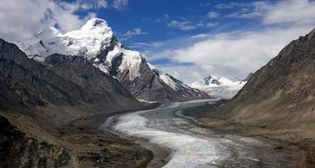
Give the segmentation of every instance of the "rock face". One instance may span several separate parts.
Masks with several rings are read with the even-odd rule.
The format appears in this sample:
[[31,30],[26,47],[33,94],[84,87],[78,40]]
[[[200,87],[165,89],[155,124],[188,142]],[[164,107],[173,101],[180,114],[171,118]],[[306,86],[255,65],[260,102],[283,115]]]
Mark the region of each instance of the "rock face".
[[8,43],[3,40],[0,40],[0,104],[1,108],[19,108],[44,106],[50,104],[58,106],[70,106],[86,104],[102,104],[109,111],[114,111],[132,109],[139,106],[138,101],[116,80],[100,71],[82,57],[71,57],[55,54],[48,56],[45,61],[45,65],[36,62],[28,58],[18,47],[13,44]]
[[44,142],[41,142],[35,139],[27,137],[26,135],[15,127],[11,125],[11,123],[4,117],[0,116],[0,167],[68,167],[70,156],[64,148]]
[[194,88],[196,88],[202,90],[208,93],[211,97],[227,99],[230,99],[237,94],[238,91],[246,84],[247,80],[247,78],[243,80],[237,80],[233,81],[227,78],[223,77],[215,77],[210,75],[207,77],[203,79],[205,80],[201,81],[195,82],[190,85]]
[[256,72],[231,102],[226,105],[227,111],[233,111],[229,114],[235,120],[243,123],[256,124],[261,124],[269,126],[289,128],[300,128],[305,130],[312,129],[314,125],[315,115],[315,34],[315,30],[314,30],[305,36],[293,41],[289,44],[274,58],[263,67]]
[[[63,55],[78,56],[86,59],[92,64],[103,72],[115,78],[137,98],[140,100],[153,101],[170,101],[208,98],[207,94],[196,89],[192,89],[178,80],[172,77],[165,82],[154,70],[150,68],[145,58],[143,58],[139,52],[130,50],[125,47],[117,40],[107,22],[101,19],[95,18],[88,21],[82,26],[80,30],[73,31],[62,34],[56,29],[52,27],[45,29],[37,35],[18,44],[21,49],[31,58],[39,62],[44,63],[46,58],[50,55],[56,53]],[[172,83],[176,83],[175,87]]]

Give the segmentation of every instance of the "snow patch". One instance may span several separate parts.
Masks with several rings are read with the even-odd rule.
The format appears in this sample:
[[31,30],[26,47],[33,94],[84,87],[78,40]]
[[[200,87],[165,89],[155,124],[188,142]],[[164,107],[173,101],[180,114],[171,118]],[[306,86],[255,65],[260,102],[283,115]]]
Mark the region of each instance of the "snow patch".
[[140,76],[140,71],[139,73],[140,67],[140,65],[142,61],[142,58],[139,52],[135,51],[128,50],[123,48],[121,48],[123,55],[123,57],[121,65],[119,66],[119,70],[122,72],[126,70],[129,70],[129,77],[132,82],[135,78]]
[[159,76],[161,80],[169,86],[174,90],[176,90],[177,84],[177,83],[170,78],[168,74],[163,73],[162,72]]

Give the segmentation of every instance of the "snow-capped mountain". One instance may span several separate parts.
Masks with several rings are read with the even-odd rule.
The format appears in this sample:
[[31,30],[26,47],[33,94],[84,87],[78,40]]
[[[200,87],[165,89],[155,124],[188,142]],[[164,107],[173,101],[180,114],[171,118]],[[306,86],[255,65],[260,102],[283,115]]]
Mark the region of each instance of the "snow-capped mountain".
[[38,34],[33,37],[22,42],[18,42],[18,46],[28,55],[28,57],[42,63],[45,63],[45,59],[50,55],[56,53],[68,56],[78,56],[83,57],[93,64],[97,68],[103,72],[110,75],[115,78],[137,98],[142,100],[151,101],[162,101],[185,100],[200,98],[208,98],[207,94],[197,89],[193,89],[174,78],[164,73],[155,71],[150,68],[145,58],[143,58],[139,52],[127,49],[119,42],[105,20],[97,18],[94,18],[86,22],[79,30],[62,33],[53,27],[46,28]]
[[232,98],[242,87],[246,84],[247,80],[235,80],[233,81],[227,78],[223,77],[217,77],[209,75],[209,76],[203,79],[203,81],[201,81],[195,82],[191,84],[191,87],[199,89],[209,93],[207,94],[213,97],[228,99]]

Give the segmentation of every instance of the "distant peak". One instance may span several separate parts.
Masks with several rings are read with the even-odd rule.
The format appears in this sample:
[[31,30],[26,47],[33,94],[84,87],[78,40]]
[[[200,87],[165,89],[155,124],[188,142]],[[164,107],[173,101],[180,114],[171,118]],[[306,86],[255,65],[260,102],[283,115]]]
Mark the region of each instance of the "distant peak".
[[47,35],[46,34],[56,35],[60,33],[59,30],[52,26],[48,26],[50,27],[46,27],[37,34],[40,35],[45,35],[43,34]]
[[83,29],[92,29],[97,27],[106,28],[108,27],[108,23],[103,19],[97,18],[93,18],[89,20],[80,28]]
[[37,34],[36,36],[41,39],[44,40],[51,38],[56,37],[62,34],[59,31],[59,30],[52,26],[48,27],[46,27]]
[[214,84],[219,85],[221,84],[220,80],[219,82],[220,78],[217,78],[213,76],[209,75],[208,77],[204,78],[204,81],[206,85]]

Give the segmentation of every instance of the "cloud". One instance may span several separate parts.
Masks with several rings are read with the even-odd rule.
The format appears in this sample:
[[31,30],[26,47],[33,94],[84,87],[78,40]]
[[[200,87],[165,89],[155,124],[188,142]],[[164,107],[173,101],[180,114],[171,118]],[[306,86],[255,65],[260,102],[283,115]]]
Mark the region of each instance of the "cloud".
[[207,18],[216,18],[221,15],[219,14],[221,13],[216,12],[209,12],[207,16],[209,17]]
[[31,36],[35,33],[37,33],[45,27],[53,25],[57,25],[61,31],[67,31],[71,30],[76,29],[82,25],[84,21],[91,17],[95,17],[97,15],[94,13],[90,13],[85,17],[81,17],[74,13],[78,10],[85,10],[89,8],[106,8],[106,1],[101,0],[97,1],[93,1],[93,3],[87,6],[88,1],[78,0],[72,3],[68,3],[60,1],[44,0],[3,0],[5,1],[0,3],[0,19],[1,25],[0,32],[0,36],[6,40],[13,42],[24,39]]
[[[191,38],[184,38],[166,42],[164,45],[162,42],[156,51],[161,50],[160,51],[147,54],[149,61],[152,61],[162,59],[168,59],[175,64],[171,65],[160,65],[159,67],[182,80],[188,83],[195,81],[197,78],[202,79],[205,75],[212,74],[226,76],[230,78],[245,78],[249,72],[254,72],[262,66],[266,64],[270,59],[277,55],[280,50],[292,40],[297,38],[301,35],[304,35],[310,31],[312,27],[303,27],[277,28],[269,28],[257,31],[245,32],[234,32],[215,34],[204,34],[192,36]],[[184,43],[183,39],[187,39],[191,40],[185,44],[180,43]],[[186,64],[189,63],[189,65],[182,65],[178,66],[177,64]],[[186,73],[188,69],[190,73]]]
[[105,0],[76,0],[72,2],[68,2],[57,0],[53,1],[60,6],[64,7],[66,9],[74,11],[79,10],[87,10],[94,9],[107,8],[108,6],[108,2]]
[[236,7],[242,7],[239,11],[227,15],[228,17],[241,18],[248,18],[259,17],[262,19],[262,23],[266,25],[279,24],[286,24],[305,25],[305,24],[309,25],[315,23],[315,2],[310,0],[285,0],[283,1],[272,2],[268,1],[258,1],[253,3],[240,5],[234,3],[230,4],[219,4],[219,8]]
[[[60,31],[65,32],[77,29],[87,20],[93,17],[97,17],[96,13],[91,12],[91,10],[96,9],[102,9],[110,7],[107,0],[76,0],[72,1],[50,0],[2,0],[0,4],[0,20],[1,24],[0,31],[0,37],[8,41],[12,42],[16,42],[32,36],[37,33],[45,27],[50,26],[57,26]],[[112,3],[115,5],[121,4],[120,7],[127,5],[127,1],[116,1]],[[82,11],[82,12],[86,14],[82,16],[77,13]]]
[[220,3],[216,5],[215,4],[215,8],[220,9],[230,9],[240,7],[248,7],[252,5],[249,3],[241,3],[231,2],[229,3]]
[[183,65],[179,64],[177,65],[169,64],[165,64],[167,65],[154,65],[155,68],[161,69],[165,72],[172,75],[173,76],[178,79],[181,79],[184,83],[189,84],[204,78],[204,77],[208,75],[208,72],[203,70],[200,66],[196,65]]
[[160,18],[156,19],[153,21],[157,23],[161,22],[161,19]]
[[208,2],[206,3],[202,3],[201,2],[200,7],[204,7],[202,8],[210,6],[212,4]]
[[315,23],[315,3],[314,1],[304,0],[288,0],[284,1],[281,1],[275,4],[265,2],[255,3],[255,11],[262,11],[263,19],[263,24],[287,23],[300,25],[311,24]]
[[198,25],[194,25],[192,24],[188,21],[181,21],[171,20],[173,21],[169,22],[168,26],[174,28],[185,31],[192,30],[193,30],[199,27]]
[[291,0],[274,2],[270,1],[260,1],[249,4],[238,4],[234,3],[217,5],[216,7],[222,9],[239,8],[238,13],[234,13],[236,17],[249,18],[260,18],[257,22],[259,29],[253,30],[241,29],[237,31],[216,33],[217,34],[206,33],[194,35],[189,37],[185,37],[173,39],[163,42],[159,42],[159,46],[147,53],[149,61],[156,62],[160,59],[163,60],[168,59],[171,64],[163,65],[157,65],[185,82],[189,83],[194,81],[203,77],[208,74],[214,74],[218,76],[226,76],[230,78],[244,78],[249,72],[254,72],[264,65],[292,40],[297,39],[298,37],[306,34],[314,28],[315,24],[315,1],[299,0],[300,1]]
[[122,36],[129,37],[137,35],[141,35],[148,34],[147,32],[143,32],[141,28],[135,28],[131,30],[129,30]]
[[283,47],[293,39],[310,31],[310,28],[304,27],[298,28],[294,27],[290,29],[268,29],[252,32],[237,32],[218,34],[211,38],[194,43],[191,47],[183,48],[175,50],[171,59],[181,63],[188,62],[200,65],[203,69],[213,73],[231,76],[243,77],[247,74],[256,70],[277,54]]
[[201,28],[208,28],[213,27],[218,25],[218,23],[205,23],[201,22],[197,23],[194,24],[187,20],[183,18],[182,20],[184,21],[179,21],[173,20],[168,23],[168,27],[174,28],[177,29],[184,31],[187,31],[196,29]]
[[119,10],[123,8],[128,5],[128,0],[113,0],[113,5],[112,5],[114,8]]

